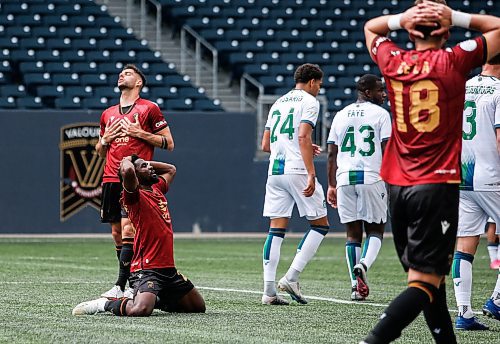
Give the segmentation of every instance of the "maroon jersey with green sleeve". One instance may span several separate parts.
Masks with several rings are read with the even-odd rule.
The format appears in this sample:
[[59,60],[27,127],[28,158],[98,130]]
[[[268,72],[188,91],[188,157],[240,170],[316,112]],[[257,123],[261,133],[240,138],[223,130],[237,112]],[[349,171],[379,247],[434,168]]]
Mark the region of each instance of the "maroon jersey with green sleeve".
[[[148,132],[155,133],[163,129],[168,126],[166,121],[158,106],[154,103],[145,99],[139,98],[127,114],[121,114],[119,105],[112,106],[104,111],[101,116],[100,125],[100,132],[101,138],[107,126],[116,121],[127,118],[132,122],[138,120],[143,130]],[[124,157],[136,154],[143,159],[149,161],[153,159],[154,146],[140,139],[128,136],[114,138],[107,150],[106,157],[106,162],[103,175],[103,183],[112,182],[119,182],[118,172],[121,161]]]
[[168,192],[168,184],[161,176],[158,183],[152,186],[152,190],[147,190],[139,187],[131,193],[123,189],[121,202],[128,215],[128,217],[134,226],[136,232],[134,240],[134,255],[131,264],[131,273],[140,270],[166,268],[175,267],[174,261],[173,244],[173,233],[171,219],[164,193]]
[[465,84],[471,70],[482,65],[486,58],[486,42],[482,36],[474,39],[462,42],[452,48],[432,49],[421,51],[401,49],[388,38],[379,36],[372,43],[371,54],[385,79],[391,107],[393,130],[384,154],[381,170],[381,177],[390,184],[403,186],[432,183],[460,183],[460,163],[463,107],[465,95]]

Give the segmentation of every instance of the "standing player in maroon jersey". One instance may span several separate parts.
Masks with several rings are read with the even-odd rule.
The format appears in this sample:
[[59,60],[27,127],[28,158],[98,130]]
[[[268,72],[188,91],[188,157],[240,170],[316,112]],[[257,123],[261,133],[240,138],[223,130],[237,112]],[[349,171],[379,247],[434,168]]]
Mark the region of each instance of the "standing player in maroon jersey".
[[73,310],[73,315],[90,315],[107,311],[123,316],[149,316],[155,308],[170,312],[178,312],[201,313],[205,312],[205,303],[203,298],[191,282],[176,270],[174,261],[173,242],[173,233],[171,219],[164,193],[166,193],[175,176],[176,170],[173,165],[140,159],[137,155],[124,158],[120,167],[120,175],[123,181],[122,203],[128,214],[129,218],[136,229],[135,250],[131,266],[132,275],[131,280],[134,287],[134,300],[125,297],[120,299],[110,300],[103,298],[78,304]]
[[[119,75],[117,84],[121,92],[120,103],[103,111],[100,122],[100,139],[96,146],[97,153],[106,160],[104,171],[102,189],[101,222],[110,223],[119,261],[119,272],[117,282],[110,290],[102,294],[103,297],[116,298],[124,296],[124,289],[130,274],[130,263],[133,253],[134,230],[125,214],[122,215],[119,200],[122,188],[118,175],[119,164],[124,157],[136,154],[147,160],[152,160],[154,147],[158,147],[172,151],[174,147],[173,139],[167,123],[158,106],[153,102],[140,98],[140,92],[146,83],[145,75],[134,65],[126,65]],[[131,290],[127,290],[126,296],[131,296]]]
[[[401,262],[408,274],[408,288],[392,301],[363,343],[388,343],[399,337],[402,330],[414,320],[422,310],[435,341],[439,343],[456,343],[446,301],[444,276],[450,271],[456,237],[458,217],[462,115],[465,93],[465,83],[471,70],[480,66],[500,52],[500,18],[486,15],[472,15],[451,10],[443,0],[426,1],[416,0],[416,5],[400,15],[375,17],[365,24],[366,44],[373,59],[379,67],[386,81],[393,120],[393,129],[382,161],[381,176],[389,185],[391,220],[396,249]],[[442,48],[449,35],[450,24],[483,32],[480,37],[463,42],[451,48]],[[415,50],[403,50],[387,38],[388,31],[405,28],[415,43]]]

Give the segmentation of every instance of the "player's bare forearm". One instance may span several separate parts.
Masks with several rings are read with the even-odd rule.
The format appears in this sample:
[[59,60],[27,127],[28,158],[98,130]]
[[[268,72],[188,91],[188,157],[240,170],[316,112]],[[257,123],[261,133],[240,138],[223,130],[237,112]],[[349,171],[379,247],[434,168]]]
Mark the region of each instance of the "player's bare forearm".
[[157,175],[161,175],[168,183],[172,182],[176,174],[176,168],[174,165],[162,162],[154,161],[150,161],[151,166],[153,167]]
[[336,187],[336,174],[338,167],[337,160],[338,150],[338,146],[334,144],[329,144],[328,147],[328,158],[327,169],[328,181],[328,185],[332,187]]
[[270,131],[269,129],[265,129],[263,135],[261,143],[261,148],[263,152],[267,152],[270,153]]
[[312,140],[310,135],[306,136],[300,136],[298,137],[300,150],[308,175],[315,177],[316,176],[314,163],[313,162],[313,151]]
[[380,36],[385,36],[389,33],[388,20],[390,18],[390,14],[374,18],[365,23],[364,29],[366,44],[367,48],[370,50],[373,41],[375,37]]
[[135,172],[135,168],[133,163],[131,161],[130,157],[126,157],[121,161],[120,168],[120,174],[122,178],[123,187],[128,191],[135,191],[139,183]]
[[97,154],[102,158],[106,158],[107,151],[107,147],[102,145],[100,142],[101,141],[98,141],[95,147]]

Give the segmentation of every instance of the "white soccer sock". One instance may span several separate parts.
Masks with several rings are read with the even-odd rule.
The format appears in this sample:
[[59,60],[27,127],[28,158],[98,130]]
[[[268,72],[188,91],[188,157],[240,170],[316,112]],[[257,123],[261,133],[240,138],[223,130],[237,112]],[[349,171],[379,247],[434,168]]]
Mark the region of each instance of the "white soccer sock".
[[[318,227],[320,228],[312,227],[304,236],[301,242],[298,247],[297,252],[291,265],[289,271],[286,276],[287,279],[292,282],[296,282],[298,280],[298,276],[296,272],[302,272],[305,267],[309,261],[313,258],[316,253],[318,248],[326,234],[329,228]],[[295,272],[292,270],[296,270]]]
[[346,242],[345,249],[346,255],[346,259],[348,270],[349,276],[351,281],[351,285],[352,287],[356,286],[357,282],[355,277],[353,271],[354,266],[360,262],[361,250],[361,243],[357,242]]
[[499,252],[498,248],[498,244],[494,243],[488,243],[487,248],[489,254],[490,262],[492,262],[498,259],[498,252]]
[[269,234],[266,240],[263,250],[263,261],[264,283],[264,294],[271,296],[275,296],[276,294],[275,280],[276,276],[276,272],[280,257],[280,253],[281,247],[283,240],[284,234],[284,230],[282,230],[282,233],[273,233],[273,231],[277,229],[271,229]]
[[380,237],[371,235],[366,238],[363,248],[363,252],[360,260],[366,267],[368,271],[376,259],[380,250],[382,241]]
[[497,306],[500,306],[500,270],[499,268],[498,274],[497,281],[492,295],[491,298]]
[[472,264],[474,257],[473,255],[457,251],[454,255],[452,270],[452,274],[454,286],[455,296],[460,316],[467,318],[474,316],[471,305],[472,274]]

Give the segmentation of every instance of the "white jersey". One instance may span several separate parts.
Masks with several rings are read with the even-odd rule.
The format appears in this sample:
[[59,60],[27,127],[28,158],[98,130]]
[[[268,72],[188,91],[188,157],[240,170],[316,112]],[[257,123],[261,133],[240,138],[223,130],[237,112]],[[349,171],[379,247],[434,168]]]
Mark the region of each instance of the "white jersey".
[[315,128],[319,112],[319,103],[314,96],[302,90],[293,89],[275,102],[269,112],[266,124],[266,129],[270,130],[270,149],[271,151],[268,175],[297,174],[308,174],[300,151],[298,137],[300,123],[308,123]]
[[478,75],[466,82],[466,89],[463,122],[463,133],[461,162],[462,164],[462,180],[461,189],[472,191],[500,191],[500,157],[497,149],[496,132],[496,128],[500,128],[500,80],[494,77]]
[[371,102],[352,103],[337,113],[333,120],[327,142],[329,144],[334,144],[338,146],[337,164],[338,168],[336,174],[337,186],[363,184],[372,184],[381,180],[380,175],[380,170],[382,158],[381,142],[389,139],[391,132],[391,122],[389,113],[383,108]]

